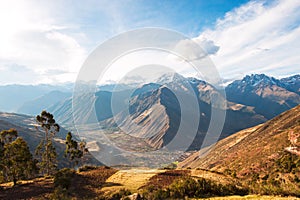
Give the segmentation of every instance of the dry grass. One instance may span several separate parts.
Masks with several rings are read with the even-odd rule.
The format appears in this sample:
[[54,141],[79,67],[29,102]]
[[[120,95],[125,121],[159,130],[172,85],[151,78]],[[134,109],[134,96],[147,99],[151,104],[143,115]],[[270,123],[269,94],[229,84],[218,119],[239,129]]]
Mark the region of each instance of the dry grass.
[[214,172],[202,169],[198,169],[194,170],[191,170],[191,175],[192,177],[203,178],[209,180],[226,185],[229,184],[231,184],[240,185],[239,181],[236,179],[230,176],[219,173]]
[[[152,186],[161,188],[170,185],[175,180],[187,176],[202,177],[210,179],[217,179],[225,182],[230,181],[227,176],[203,170],[170,170],[142,169],[116,170],[111,168],[99,167],[98,168],[82,172],[76,174],[72,181],[72,185],[69,191],[69,195],[74,199],[96,199],[103,195],[108,196],[123,188],[131,191],[132,192],[136,192],[147,187]],[[0,192],[0,199],[48,199],[50,195],[54,190],[53,178],[38,178],[28,181],[21,181],[16,187],[12,187],[12,183],[1,184],[5,189]],[[208,198],[205,199],[220,200],[224,200],[228,199],[232,200],[249,199],[255,199],[270,200],[274,199],[283,200],[289,200],[300,199],[293,197],[263,196],[251,195],[242,197],[240,196],[220,197]]]
[[15,199],[13,200],[22,199],[40,199],[47,196],[51,193],[52,193],[54,188],[53,179],[51,178],[38,178],[28,181],[19,181],[17,186],[13,187],[12,188],[13,183],[9,183],[1,184],[2,187],[4,187],[4,190],[0,192],[0,199]]
[[300,198],[292,197],[285,197],[273,196],[269,196],[253,195],[248,195],[246,196],[233,196],[221,197],[205,198],[203,199],[210,200],[228,200],[226,199],[235,200],[242,200],[247,199],[251,200],[251,199],[268,200],[297,200]]
[[130,190],[131,192],[135,192],[141,187],[148,183],[149,180],[154,176],[160,173],[162,173],[166,170],[148,169],[131,169],[127,170],[121,170],[114,174],[106,180],[106,182],[104,186],[101,190],[107,195],[124,188]]
[[159,188],[164,188],[168,186],[174,182],[176,180],[190,175],[190,171],[188,170],[170,170],[163,172],[156,175],[151,178],[148,183],[143,186],[142,188],[148,187]]
[[[83,199],[87,198],[92,199],[104,193],[101,190],[101,188],[105,183],[106,179],[118,171],[115,169],[104,167],[98,167],[98,168],[84,172],[76,173],[72,180],[72,184],[68,191],[70,196],[74,199]],[[6,183],[0,185],[5,189],[2,191],[0,191],[0,199],[10,200],[13,199],[15,200],[20,199],[49,199],[50,194],[54,192],[54,187],[53,178],[39,178],[28,181],[20,181],[16,187],[12,187],[12,183]]]

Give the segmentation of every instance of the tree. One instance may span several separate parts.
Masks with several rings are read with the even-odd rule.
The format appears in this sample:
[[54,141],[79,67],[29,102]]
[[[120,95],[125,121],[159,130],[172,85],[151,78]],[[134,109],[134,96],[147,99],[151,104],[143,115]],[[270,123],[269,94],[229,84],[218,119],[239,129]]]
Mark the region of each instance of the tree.
[[4,156],[5,144],[7,144],[17,138],[18,134],[16,129],[11,129],[9,130],[4,130],[0,132],[0,159],[1,157],[0,162],[0,169],[3,173],[2,169],[5,167],[4,162]]
[[2,172],[5,181],[13,181],[14,185],[16,185],[17,181],[22,178],[31,178],[34,174],[35,168],[35,164],[33,160],[32,155],[26,142],[23,138],[19,137],[15,129],[9,129],[11,130],[1,132],[1,138],[0,140],[2,153],[1,158],[0,168]]
[[5,144],[9,143],[10,142],[17,137],[17,131],[15,129],[11,129],[9,130],[4,130],[0,132],[0,180],[1,182],[5,180],[4,174],[4,170],[6,166],[4,162],[4,148]]
[[5,130],[1,131],[0,136],[0,141],[2,145],[6,144],[10,142],[11,142],[18,137],[18,135],[17,130],[12,128],[13,129]]
[[66,143],[65,156],[70,160],[74,167],[74,163],[77,166],[80,160],[83,156],[86,151],[87,153],[86,143],[83,141],[81,141],[78,145],[78,142],[77,141],[72,139],[73,138],[71,132],[68,132],[67,136],[66,137]]
[[39,144],[36,149],[35,153],[38,157],[39,162],[38,165],[39,169],[40,167],[40,172],[47,175],[53,174],[56,172],[57,168],[57,154],[54,146],[52,141],[55,134],[59,132],[60,128],[58,124],[56,123],[54,118],[53,115],[46,111],[42,111],[41,115],[37,115],[36,120],[39,126],[41,127],[45,134],[44,137]]
[[26,142],[23,138],[19,137],[16,140],[11,143],[5,145],[4,157],[5,159],[6,169],[4,174],[5,174],[8,180],[13,180],[15,186],[17,180],[21,178],[29,178],[33,176],[34,170],[35,168],[33,159],[28,146]]

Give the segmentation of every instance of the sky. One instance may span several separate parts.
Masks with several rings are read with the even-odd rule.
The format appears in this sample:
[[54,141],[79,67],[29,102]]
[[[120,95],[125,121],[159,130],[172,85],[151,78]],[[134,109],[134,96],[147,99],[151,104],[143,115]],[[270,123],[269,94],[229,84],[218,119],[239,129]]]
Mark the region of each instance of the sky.
[[300,59],[300,1],[292,0],[259,0],[255,1],[239,0],[192,0],[188,1],[158,0],[149,1],[145,0],[89,0],[85,1],[57,0],[50,1],[24,0],[16,0],[6,1],[2,0],[0,6],[0,84],[34,84],[45,83],[56,84],[75,81],[79,71],[82,65],[90,53],[105,41],[119,34],[136,28],[153,27],[165,28],[177,31],[191,38],[206,50],[214,64],[223,78],[233,79],[242,78],[245,74],[258,73],[264,73],[279,78],[299,73]]

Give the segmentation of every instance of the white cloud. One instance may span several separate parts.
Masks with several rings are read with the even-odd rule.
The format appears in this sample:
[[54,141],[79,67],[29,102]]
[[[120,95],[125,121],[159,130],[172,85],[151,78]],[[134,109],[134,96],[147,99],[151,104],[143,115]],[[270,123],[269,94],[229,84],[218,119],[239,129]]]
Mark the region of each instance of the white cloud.
[[[153,24],[152,18],[144,17],[140,19],[139,12],[129,15],[133,11],[138,10],[138,5],[133,6],[129,0],[122,4],[117,1],[90,1],[86,4],[77,2],[61,1],[46,1],[42,2],[27,0],[0,1],[0,80],[10,83],[16,82],[15,77],[20,83],[24,78],[24,83],[49,82],[51,83],[74,80],[79,69],[89,51],[102,41],[116,34],[129,28],[138,27],[144,24]],[[266,2],[257,0],[250,2],[238,8],[227,13],[222,19],[218,19],[214,28],[205,30],[199,37],[194,38],[211,57],[221,73],[228,77],[235,77],[250,73],[267,73],[271,75],[286,75],[299,72],[300,57],[296,54],[300,51],[300,1],[290,0],[279,0]],[[24,75],[17,76],[14,65],[25,66],[28,70]],[[186,56],[195,59],[201,58],[202,54],[193,55],[189,54],[189,47],[181,43],[183,49],[187,49]],[[165,21],[157,17],[154,21]],[[153,60],[154,56],[148,59]]]
[[208,39],[201,37],[199,37],[194,40],[199,43],[199,44],[208,55],[212,55],[217,53],[220,47],[216,45],[215,44],[212,40],[208,40]]
[[[77,40],[68,33],[69,29],[68,25],[60,24],[60,22],[53,18],[48,8],[31,1],[24,1],[4,1],[0,3],[0,24],[1,28],[0,47],[0,65],[7,70],[5,73],[0,74],[1,79],[4,80],[4,74],[16,74],[10,66],[15,64],[25,66],[32,71],[31,82],[36,83],[37,81],[42,82],[71,81],[76,78],[74,72],[78,71],[87,54],[85,50],[77,41]],[[56,74],[44,76],[44,72],[48,70],[62,70],[66,72],[61,80]],[[14,82],[12,75],[12,80],[7,80],[7,82]],[[24,77],[24,83],[28,81],[26,77]],[[22,76],[19,76],[20,80],[22,80]],[[32,78],[33,75],[37,78]]]
[[205,39],[212,42],[220,47],[219,51],[211,57],[222,75],[229,77],[233,77],[244,74],[253,73],[265,73],[276,76],[283,75],[282,73],[287,75],[292,74],[299,73],[300,59],[299,53],[300,51],[300,1],[288,0],[277,0],[271,4],[263,1],[252,1],[227,13],[223,19],[218,19],[214,28],[205,30],[196,39]]

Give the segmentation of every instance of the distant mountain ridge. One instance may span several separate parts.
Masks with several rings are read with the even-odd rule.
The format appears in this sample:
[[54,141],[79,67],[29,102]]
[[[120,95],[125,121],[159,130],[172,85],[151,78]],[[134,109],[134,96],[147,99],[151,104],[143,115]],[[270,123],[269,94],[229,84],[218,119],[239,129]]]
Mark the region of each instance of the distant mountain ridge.
[[[96,93],[96,101],[95,106],[97,117],[103,127],[116,127],[119,125],[123,126],[129,134],[144,138],[153,148],[160,148],[165,145],[171,140],[178,129],[181,115],[180,110],[180,106],[173,92],[187,96],[193,93],[197,95],[200,111],[190,108],[190,112],[199,112],[201,116],[197,136],[191,146],[192,150],[200,147],[207,131],[211,115],[211,97],[217,96],[227,102],[226,110],[227,114],[221,137],[222,139],[237,131],[262,123],[280,113],[291,108],[300,103],[300,98],[298,94],[287,89],[288,82],[292,82],[295,86],[298,80],[292,77],[283,81],[261,74],[246,76],[244,79],[235,81],[226,87],[226,96],[213,86],[205,81],[194,78],[186,78],[178,74],[170,73],[162,76],[154,83],[150,83],[143,85],[135,90],[126,90],[113,93],[119,100],[119,108],[113,117],[111,105],[110,105],[112,93],[108,91],[101,91]],[[50,109],[58,119],[60,121],[65,124],[72,124],[71,105],[71,99],[54,106]],[[92,123],[86,109],[81,109],[81,115],[86,123]],[[185,119],[184,123],[189,124],[190,119]],[[126,93],[132,93],[130,97],[126,97]],[[121,110],[129,109],[129,114]],[[154,120],[149,118],[150,114],[154,116]]]
[[70,92],[64,92],[56,90],[52,91],[49,92],[33,100],[25,102],[19,109],[18,107],[17,113],[24,113],[28,114],[35,115],[39,114],[42,110],[45,110],[57,102],[62,101],[70,97],[71,97],[72,93]]
[[284,84],[287,89],[296,93],[300,95],[300,75],[294,75],[292,76],[280,79],[280,81]]
[[[147,142],[153,147],[160,148],[172,140],[178,128],[181,115],[180,106],[174,92],[192,99],[192,94],[196,95],[200,110],[184,105],[191,113],[199,112],[200,116],[200,121],[197,136],[192,144],[192,148],[196,149],[200,147],[209,125],[212,109],[211,99],[215,97],[223,99],[226,104],[224,108],[227,113],[226,119],[222,133],[221,138],[224,138],[237,131],[262,123],[271,118],[299,104],[300,100],[299,91],[300,75],[291,76],[280,80],[263,74],[255,74],[245,77],[241,80],[237,80],[228,85],[225,89],[226,93],[222,93],[219,89],[204,81],[194,78],[187,78],[175,73],[169,73],[163,75],[153,83],[142,85],[136,89],[131,88],[134,85],[112,85],[98,87],[99,91],[94,94],[96,99],[94,107],[83,102],[77,102],[81,120],[87,123],[93,123],[100,122],[102,126],[108,128],[115,127],[119,124],[125,126],[127,131],[134,136],[146,138]],[[38,109],[45,109],[53,113],[58,122],[68,128],[73,127],[72,99],[70,91],[51,90],[33,100],[28,101],[22,105],[18,111],[32,114],[39,113]],[[96,110],[97,120],[91,117],[91,108]],[[111,105],[112,95],[115,97],[114,114]],[[189,126],[191,119],[184,119],[187,129]],[[150,112],[156,119],[149,120]],[[139,125],[140,130],[130,123]],[[124,111],[129,108],[129,113]],[[158,134],[154,137],[154,132]],[[116,119],[118,123],[114,123]]]
[[237,80],[228,85],[225,89],[226,90],[227,98],[230,101],[235,102],[246,105],[253,106],[255,111],[260,114],[264,115],[268,120],[283,112],[299,104],[300,104],[300,97],[297,92],[296,88],[300,83],[299,75],[294,76],[287,78],[279,80],[272,77],[269,77],[263,74],[251,74],[253,75],[248,75],[241,80]]
[[[227,116],[224,127],[222,137],[223,138],[238,130],[267,121],[265,117],[254,112],[254,108],[232,102],[227,102],[222,93],[207,82],[193,78],[186,78],[178,74],[166,74],[157,81],[161,83],[152,83],[146,84],[133,91],[133,90],[113,93],[119,100],[119,108],[113,117],[110,102],[112,93],[105,91],[96,92],[96,99],[95,108],[98,119],[103,127],[111,128],[119,125],[124,126],[128,134],[135,136],[144,138],[153,148],[160,148],[166,145],[171,141],[179,127],[179,123],[181,118],[181,108],[192,114],[198,112],[201,114],[197,135],[190,148],[199,148],[201,145],[208,129],[212,111],[211,104],[211,98],[217,96],[228,103],[224,108],[227,112]],[[72,121],[65,120],[68,119],[72,120],[71,109],[71,98],[66,101],[58,104],[50,109],[61,123],[72,125]],[[180,105],[176,97],[173,92],[185,97],[186,100],[194,98],[192,94],[196,95],[196,100],[200,106],[200,111],[190,106],[190,102],[185,105]],[[80,107],[81,119],[88,123],[96,123],[90,118],[86,109],[86,105],[82,102]],[[183,123],[188,130],[191,125],[192,119],[183,119]],[[131,97],[125,97],[127,93],[131,93]],[[216,110],[221,109],[215,104]],[[129,113],[124,109],[129,109]],[[149,118],[151,113],[152,119]]]

